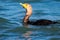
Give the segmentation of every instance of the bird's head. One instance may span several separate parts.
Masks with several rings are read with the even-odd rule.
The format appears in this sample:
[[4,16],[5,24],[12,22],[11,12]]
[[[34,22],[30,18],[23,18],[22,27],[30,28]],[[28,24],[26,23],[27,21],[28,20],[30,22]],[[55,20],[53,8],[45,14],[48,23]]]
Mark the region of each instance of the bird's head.
[[24,3],[20,3],[21,6],[26,9],[26,16],[24,18],[24,22],[27,23],[30,16],[31,16],[32,12],[32,6],[30,4],[26,3],[22,4]]
[[32,9],[31,5],[27,3],[20,3],[21,6],[26,9]]

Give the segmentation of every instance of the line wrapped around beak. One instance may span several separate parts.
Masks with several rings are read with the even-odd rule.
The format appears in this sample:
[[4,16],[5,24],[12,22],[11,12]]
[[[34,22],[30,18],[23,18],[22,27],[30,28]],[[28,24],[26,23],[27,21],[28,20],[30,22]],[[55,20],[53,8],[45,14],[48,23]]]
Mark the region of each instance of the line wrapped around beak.
[[20,4],[23,8],[27,9],[27,4],[20,3]]

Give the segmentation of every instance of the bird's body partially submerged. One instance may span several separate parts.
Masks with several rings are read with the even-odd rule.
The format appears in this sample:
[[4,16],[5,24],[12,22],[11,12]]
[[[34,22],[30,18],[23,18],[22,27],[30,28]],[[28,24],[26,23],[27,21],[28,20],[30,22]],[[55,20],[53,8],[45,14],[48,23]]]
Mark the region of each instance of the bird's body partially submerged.
[[33,21],[29,21],[26,23],[33,25],[46,25],[54,24],[58,23],[50,20],[43,19],[39,19],[41,20]]
[[39,20],[38,20],[34,22],[35,21],[29,21],[29,18],[32,14],[32,6],[30,4],[24,3],[26,4],[21,4],[23,7],[24,8],[26,9],[26,14],[23,20],[24,23],[35,25],[48,25],[58,23],[50,20],[43,19]]

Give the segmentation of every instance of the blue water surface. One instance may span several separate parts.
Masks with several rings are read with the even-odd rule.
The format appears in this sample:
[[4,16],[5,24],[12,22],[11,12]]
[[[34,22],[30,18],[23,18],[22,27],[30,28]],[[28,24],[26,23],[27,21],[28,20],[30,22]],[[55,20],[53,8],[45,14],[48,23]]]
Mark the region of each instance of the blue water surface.
[[23,19],[25,15],[25,9],[23,8],[22,7],[19,3],[22,3],[20,2],[24,3],[28,3],[32,5],[33,11],[32,16],[31,14],[30,20],[33,20],[31,21],[41,19],[46,19],[54,21],[60,22],[60,0],[0,0],[0,40],[60,40],[60,24],[56,24],[52,25],[54,24],[47,26],[38,26],[30,25],[24,26],[22,22],[23,22]]

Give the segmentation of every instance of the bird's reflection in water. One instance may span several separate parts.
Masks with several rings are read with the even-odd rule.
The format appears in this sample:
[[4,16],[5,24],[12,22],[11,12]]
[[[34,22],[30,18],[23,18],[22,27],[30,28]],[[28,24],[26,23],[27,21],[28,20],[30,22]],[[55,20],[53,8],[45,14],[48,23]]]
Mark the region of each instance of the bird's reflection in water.
[[31,37],[30,36],[32,32],[31,31],[28,31],[22,35],[27,39],[25,40],[31,40]]
[[[26,38],[26,40],[32,40],[30,35],[32,34],[32,31],[28,30],[23,34],[24,38]],[[25,28],[29,28],[29,25],[25,23],[23,25]]]

